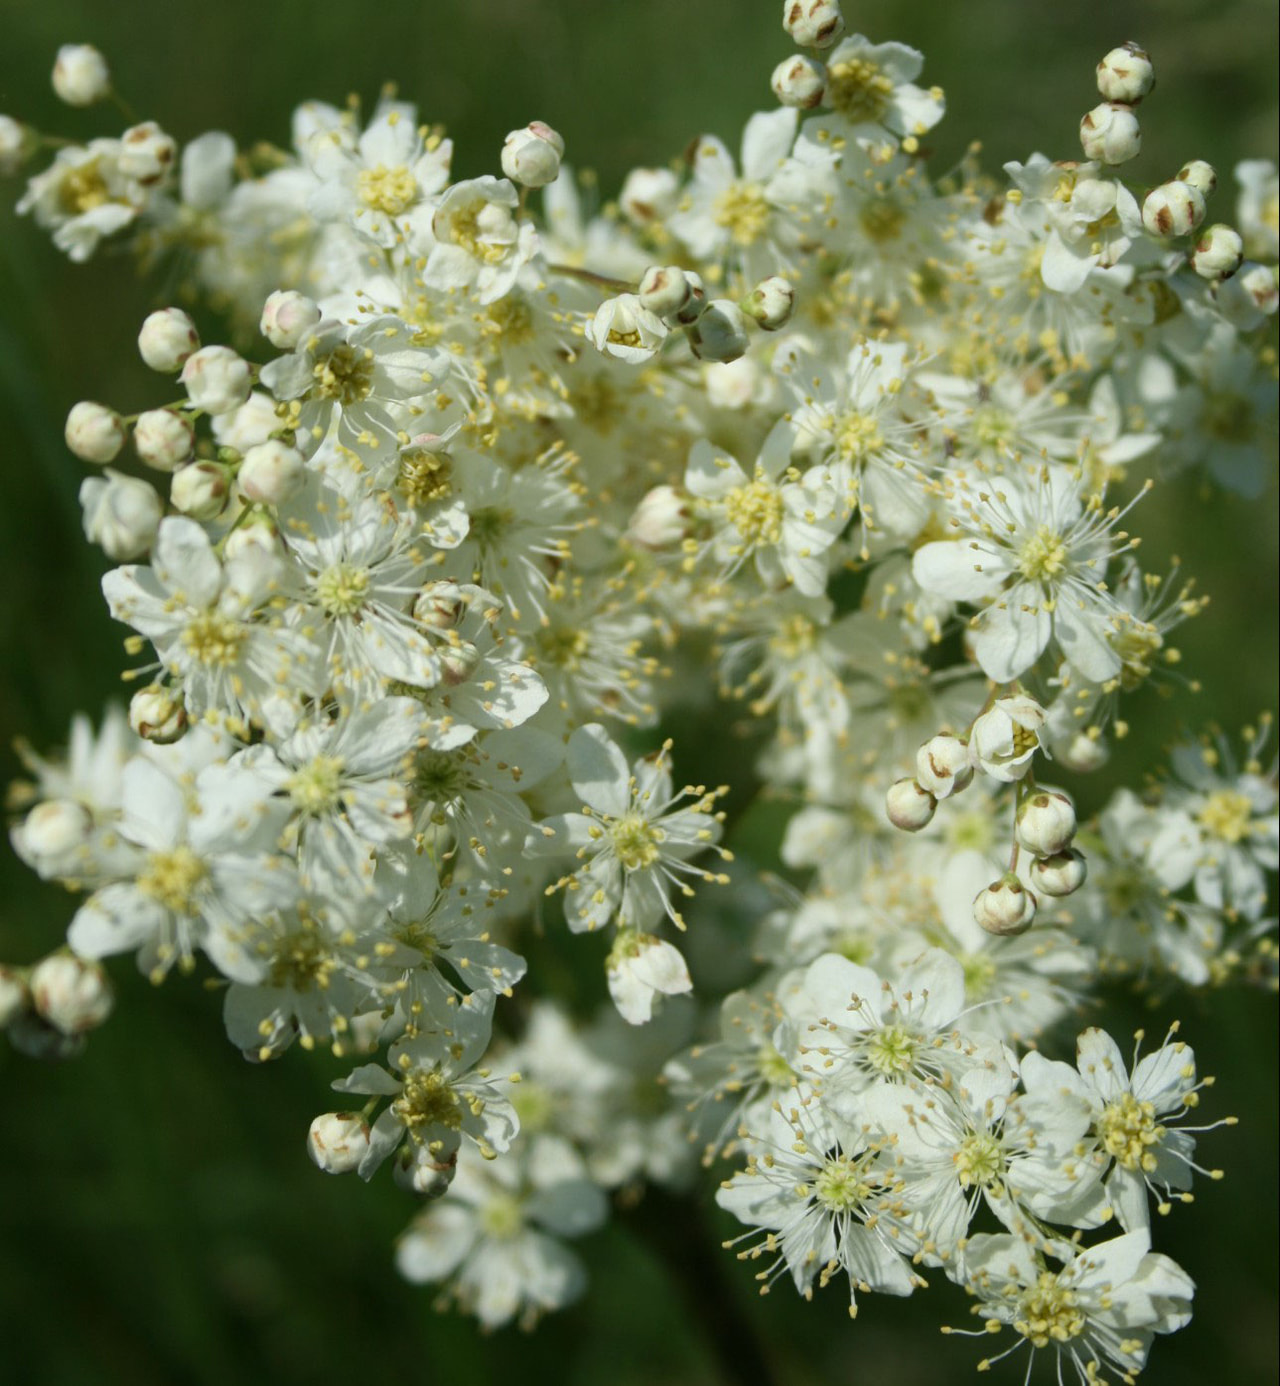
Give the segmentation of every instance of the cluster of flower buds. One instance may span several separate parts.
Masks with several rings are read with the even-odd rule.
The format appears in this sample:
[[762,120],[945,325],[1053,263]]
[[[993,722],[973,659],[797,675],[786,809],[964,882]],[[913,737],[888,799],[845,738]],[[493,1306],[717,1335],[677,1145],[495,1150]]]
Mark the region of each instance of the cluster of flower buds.
[[1097,66],[1097,86],[1104,100],[1081,119],[1080,140],[1086,158],[1110,165],[1122,164],[1137,156],[1141,148],[1141,131],[1135,108],[1155,85],[1154,70],[1148,54],[1136,44],[1128,42],[1107,53]]
[[[838,0],[785,0],[783,24],[788,34],[799,47],[825,51],[836,44],[846,31]],[[821,104],[826,96],[829,77],[827,66],[822,60],[808,54],[796,54],[777,65],[771,77],[772,90],[782,106],[800,109],[811,109]]]
[[63,947],[26,969],[0,965],[0,1030],[4,1030],[16,1048],[34,1058],[59,1059],[73,1056],[83,1047],[85,1034],[106,1021],[114,1005],[114,994],[104,969],[99,963],[85,960]]

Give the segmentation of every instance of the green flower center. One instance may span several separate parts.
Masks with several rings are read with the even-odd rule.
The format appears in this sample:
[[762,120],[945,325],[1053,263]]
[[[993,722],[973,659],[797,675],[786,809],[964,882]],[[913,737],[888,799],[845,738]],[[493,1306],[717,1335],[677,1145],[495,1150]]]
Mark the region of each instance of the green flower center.
[[418,200],[419,190],[414,176],[408,167],[402,165],[391,167],[379,164],[375,168],[362,170],[357,177],[357,194],[361,202],[368,208],[393,216],[399,216]]
[[352,616],[358,613],[364,604],[371,587],[371,575],[367,568],[344,562],[340,562],[324,570],[316,580],[316,594],[322,609],[331,617]]
[[997,1181],[1003,1169],[1004,1161],[998,1141],[991,1133],[975,1132],[968,1135],[953,1156],[957,1177],[962,1188],[985,1187]]
[[734,243],[745,247],[754,244],[764,233],[768,223],[770,209],[760,185],[754,183],[735,182],[717,196],[714,205],[714,217],[717,224],[728,230]]
[[1197,821],[1212,835],[1230,844],[1238,843],[1247,836],[1252,815],[1252,806],[1247,796],[1231,790],[1220,790],[1209,795],[1204,806],[1197,816]]
[[921,1042],[918,1036],[904,1026],[897,1024],[882,1027],[869,1034],[864,1051],[867,1064],[879,1074],[889,1079],[901,1077],[911,1072],[921,1048]]
[[392,1110],[405,1127],[413,1133],[424,1127],[443,1127],[449,1130],[459,1130],[463,1121],[462,1103],[447,1077],[436,1067],[429,1069],[416,1069],[405,1076],[401,1093],[390,1106]]
[[1057,1275],[1047,1271],[1040,1274],[1035,1285],[1023,1291],[1017,1301],[1018,1316],[1014,1322],[1015,1329],[1040,1349],[1051,1342],[1064,1343],[1079,1336],[1086,1327],[1086,1317],[1077,1306],[1076,1292],[1059,1285]]
[[339,806],[343,765],[342,758],[320,755],[289,777],[285,786],[295,807],[306,814],[318,815],[333,811]]
[[227,667],[237,662],[247,634],[245,627],[239,622],[214,611],[198,613],[188,622],[182,633],[183,647],[201,664],[211,667]]
[[190,847],[183,845],[167,851],[156,852],[149,855],[145,869],[137,879],[137,886],[143,893],[175,913],[191,913],[192,898],[197,889],[208,875],[208,866]]
[[875,415],[851,410],[839,420],[835,433],[836,450],[841,459],[855,465],[863,463],[873,456],[884,446],[884,436]]
[[321,397],[335,400],[346,407],[366,398],[372,391],[374,364],[372,353],[366,349],[357,349],[346,343],[338,345],[328,356],[314,364],[313,375],[316,382],[316,393]]
[[1018,556],[1018,568],[1026,579],[1033,581],[1045,581],[1058,577],[1066,567],[1068,556],[1066,547],[1060,536],[1046,525],[1037,527],[1036,533],[1023,544]]
[[777,544],[781,537],[784,506],[779,490],[764,478],[758,478],[744,485],[732,488],[725,497],[725,509],[728,520],[736,528],[748,547],[762,543]]
[[614,822],[608,830],[615,854],[626,870],[632,871],[650,866],[660,857],[661,831],[642,815],[634,812],[625,815]]
[[891,79],[884,75],[877,64],[867,59],[851,58],[834,64],[828,70],[826,101],[839,113],[855,124],[879,121],[887,110],[892,96],[893,86]]
[[1097,1122],[1097,1130],[1104,1149],[1125,1169],[1151,1173],[1156,1168],[1156,1157],[1151,1148],[1161,1143],[1165,1130],[1157,1123],[1153,1103],[1139,1102],[1133,1094],[1127,1093],[1117,1101],[1107,1105]]
[[869,1161],[865,1158],[860,1161],[844,1156],[828,1158],[813,1183],[813,1192],[818,1202],[829,1211],[839,1213],[859,1210],[875,1191],[878,1181],[868,1168]]

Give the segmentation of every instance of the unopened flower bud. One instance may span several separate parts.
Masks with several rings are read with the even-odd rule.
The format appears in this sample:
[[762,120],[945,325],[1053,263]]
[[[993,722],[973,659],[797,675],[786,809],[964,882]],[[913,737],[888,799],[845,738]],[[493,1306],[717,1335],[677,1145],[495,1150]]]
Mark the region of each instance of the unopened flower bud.
[[180,467],[173,475],[170,487],[170,503],[181,513],[199,522],[215,519],[225,507],[229,492],[229,484],[226,469],[218,463],[202,461]]
[[57,873],[60,867],[64,866],[69,855],[88,841],[93,829],[93,816],[83,804],[71,799],[53,799],[37,804],[13,833],[13,845],[22,858],[42,875]]
[[13,968],[0,963],[0,1029],[5,1029],[19,1015],[30,1005],[30,994],[24,978]]
[[1154,69],[1148,54],[1134,42],[1127,42],[1107,53],[1097,66],[1097,83],[1100,94],[1109,102],[1137,103],[1150,93],[1155,84]]
[[844,21],[838,0],[784,0],[782,24],[794,42],[800,47],[827,48],[834,44],[844,32]]
[[513,182],[531,188],[543,187],[555,181],[565,150],[564,140],[554,129],[540,121],[534,121],[524,128],[510,132],[507,136],[501,154],[501,165],[504,175]]
[[684,305],[675,315],[675,322],[686,327],[698,321],[707,308],[707,301],[704,283],[700,275],[693,271],[684,271],[685,279],[690,289],[690,294]]
[[110,462],[118,455],[126,436],[126,429],[119,415],[108,407],[91,401],[81,401],[72,407],[66,421],[64,435],[68,447],[80,460],[101,464]]
[[175,374],[201,345],[194,324],[188,315],[179,308],[170,307],[153,312],[144,320],[138,336],[139,352],[145,364],[151,369],[164,374]]
[[797,54],[777,65],[771,77],[771,87],[779,102],[784,106],[802,109],[810,109],[820,104],[824,95],[827,79],[827,73],[825,65],[805,55]]
[[964,789],[971,781],[974,774],[967,744],[953,735],[937,734],[919,748],[916,758],[916,779],[920,786],[940,800]]
[[414,619],[428,629],[441,632],[450,630],[458,625],[466,611],[467,604],[462,593],[455,584],[445,581],[427,583],[415,600],[413,611]]
[[231,348],[219,344],[201,348],[189,357],[183,366],[180,378],[193,405],[211,415],[227,413],[245,404],[253,387],[251,367]]
[[165,745],[177,740],[187,731],[188,719],[183,700],[171,690],[161,685],[152,684],[135,692],[129,704],[129,724],[137,735],[154,744]]
[[148,552],[155,538],[163,512],[163,505],[154,488],[148,482],[107,469],[105,479],[91,476],[82,483],[79,495],[84,533],[88,540],[99,545],[111,560],[122,562],[140,557]]
[[638,294],[641,304],[651,312],[662,318],[673,317],[688,304],[694,290],[684,270],[675,266],[651,266],[645,272],[639,284]]
[[1110,165],[1123,163],[1136,157],[1141,148],[1141,132],[1137,116],[1129,106],[1118,102],[1104,102],[1091,110],[1082,119],[1080,125],[1080,141],[1086,157]]
[[1234,275],[1244,261],[1244,245],[1242,236],[1229,225],[1219,223],[1210,226],[1201,232],[1190,257],[1191,268],[1201,277],[1213,281],[1226,279]]
[[686,329],[692,351],[699,359],[720,362],[732,361],[744,355],[750,345],[746,316],[737,304],[727,299],[718,299],[710,302],[694,324]]
[[1021,934],[1032,926],[1036,910],[1036,900],[1033,894],[1025,888],[1014,873],[1010,872],[982,890],[974,900],[973,910],[975,920],[986,932],[999,936],[1012,936]]
[[640,547],[656,551],[668,548],[680,542],[688,534],[691,515],[688,499],[683,492],[673,486],[664,484],[653,488],[642,498],[633,513],[627,532],[628,537]]
[[145,186],[157,185],[167,176],[174,163],[177,153],[177,142],[154,122],[148,121],[126,130],[122,136],[119,158],[119,170],[125,177]]
[[307,1147],[311,1159],[323,1171],[336,1174],[356,1171],[371,1145],[371,1131],[369,1125],[360,1114],[330,1112],[315,1118],[309,1128]]
[[1086,858],[1078,849],[1069,848],[1060,852],[1034,860],[1028,873],[1035,889],[1048,896],[1061,897],[1072,894],[1084,884],[1087,874]]
[[1206,161],[1197,159],[1189,161],[1178,171],[1177,180],[1184,182],[1197,190],[1207,200],[1217,188],[1217,171]]
[[110,1013],[114,1002],[113,992],[104,969],[97,963],[82,959],[68,952],[60,952],[43,959],[32,971],[29,982],[34,1007],[38,1015],[64,1035],[74,1036],[100,1025]]
[[29,151],[29,144],[25,128],[17,121],[6,115],[0,115],[0,176],[10,176],[20,169]]
[[227,533],[223,542],[223,557],[228,562],[254,549],[273,558],[279,558],[281,549],[279,529],[268,515],[259,512],[244,522],[238,523],[234,529]]
[[1245,263],[1237,273],[1220,286],[1217,295],[1218,308],[1224,317],[1239,330],[1248,331],[1260,324],[1266,317],[1276,313],[1280,299],[1276,266]]
[[430,1200],[441,1197],[449,1188],[456,1172],[457,1150],[447,1153],[434,1151],[425,1145],[407,1144],[398,1154],[393,1165],[393,1179],[400,1188]]
[[1075,810],[1068,796],[1059,791],[1040,788],[1028,795],[1019,809],[1015,825],[1015,837],[1020,846],[1038,856],[1048,856],[1065,850],[1074,836],[1077,824]]
[[312,299],[294,290],[273,291],[266,299],[260,321],[260,330],[271,344],[281,350],[292,351],[307,333],[321,321],[321,310]]
[[59,47],[52,75],[52,86],[58,98],[70,106],[81,107],[92,105],[106,97],[110,92],[110,74],[105,58],[95,47],[87,44],[70,44]]
[[270,439],[249,449],[245,455],[237,478],[240,489],[249,500],[270,505],[279,505],[296,493],[303,484],[306,476],[306,465],[301,453],[278,439]]
[[662,219],[675,209],[679,192],[679,180],[671,169],[637,168],[628,173],[619,197],[619,204],[624,214],[634,225],[643,226]]
[[1145,198],[1142,209],[1143,224],[1151,234],[1163,237],[1188,235],[1202,223],[1206,210],[1204,197],[1194,186],[1180,180],[1173,180],[1150,191]]
[[480,661],[479,651],[472,643],[460,640],[459,643],[439,646],[437,651],[441,672],[441,682],[448,687],[456,687],[470,679]]
[[194,428],[185,415],[170,409],[156,409],[142,412],[136,421],[133,437],[135,449],[139,457],[146,465],[163,472],[172,472],[178,465],[191,459],[194,449]]
[[783,276],[770,276],[758,284],[740,305],[744,313],[766,331],[774,331],[784,327],[790,320],[795,306],[795,287]]
[[904,831],[914,832],[926,827],[933,817],[937,806],[937,798],[913,779],[905,777],[891,785],[886,794],[886,816],[894,826]]

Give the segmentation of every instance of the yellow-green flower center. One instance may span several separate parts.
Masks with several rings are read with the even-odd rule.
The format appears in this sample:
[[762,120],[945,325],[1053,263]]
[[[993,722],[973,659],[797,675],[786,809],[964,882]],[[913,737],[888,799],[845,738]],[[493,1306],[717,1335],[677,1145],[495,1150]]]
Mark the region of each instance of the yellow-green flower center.
[[167,851],[156,852],[149,855],[145,869],[137,878],[137,887],[145,894],[175,913],[191,913],[192,897],[208,874],[207,865],[190,847],[183,845]]
[[1150,1173],[1156,1168],[1156,1158],[1151,1148],[1160,1144],[1165,1129],[1156,1122],[1154,1106],[1149,1101],[1141,1102],[1131,1093],[1126,1093],[1117,1101],[1107,1105],[1096,1124],[1103,1147],[1122,1168]]
[[893,200],[886,198],[875,198],[868,202],[859,214],[859,224],[868,237],[876,243],[885,243],[897,239],[907,221],[906,213]]
[[717,224],[728,230],[734,243],[743,247],[753,245],[764,233],[768,223],[770,209],[762,189],[757,183],[735,182],[717,196],[714,203],[714,216]]
[[338,968],[336,962],[318,931],[313,928],[291,934],[279,942],[268,967],[268,985],[300,993],[314,989],[327,989],[331,974]]
[[1067,550],[1060,535],[1044,524],[1037,528],[1034,535],[1025,541],[1018,555],[1018,566],[1023,576],[1032,581],[1043,581],[1055,578],[1061,574],[1067,565]]
[[295,807],[304,813],[316,815],[331,812],[339,806],[342,774],[344,764],[342,758],[319,755],[288,778],[285,786]]
[[412,1132],[424,1127],[442,1126],[450,1130],[460,1130],[463,1118],[461,1100],[446,1076],[437,1068],[413,1070],[405,1077],[401,1093],[392,1104],[392,1110],[400,1121]]
[[1014,1328],[1038,1348],[1047,1346],[1050,1342],[1065,1343],[1079,1336],[1086,1327],[1086,1317],[1077,1306],[1076,1292],[1060,1285],[1056,1275],[1047,1271],[1040,1274],[1035,1285],[1023,1291],[1017,1301],[1018,1316],[1014,1322]]
[[1230,844],[1238,843],[1247,836],[1252,815],[1252,806],[1247,796],[1231,790],[1220,790],[1210,794],[1196,819],[1213,836]]
[[238,622],[213,610],[196,614],[187,624],[182,633],[182,644],[198,663],[213,667],[226,667],[235,663],[238,659],[247,634],[246,628]]
[[430,451],[424,448],[416,448],[401,454],[397,486],[410,505],[421,506],[448,496],[452,489],[452,461],[447,453]]
[[317,394],[348,406],[366,398],[373,389],[374,359],[368,348],[359,348],[343,343],[314,365],[313,370]]
[[322,609],[330,616],[353,616],[362,609],[371,586],[371,578],[368,569],[350,563],[340,562],[323,571],[316,580],[316,594]]
[[851,410],[838,421],[835,432],[836,450],[841,459],[855,465],[863,463],[873,456],[884,446],[884,436],[875,415]]
[[875,1190],[876,1182],[868,1167],[869,1162],[865,1158],[859,1162],[844,1155],[828,1158],[813,1182],[813,1192],[820,1204],[829,1211],[838,1213],[859,1210]]
[[919,1037],[903,1025],[896,1024],[881,1027],[868,1035],[865,1050],[866,1060],[870,1067],[886,1078],[896,1078],[904,1076],[912,1070],[921,1046]]
[[988,1186],[997,1181],[1004,1167],[1004,1160],[999,1143],[992,1134],[984,1132],[973,1132],[966,1137],[959,1148],[953,1155],[953,1162],[959,1182],[963,1188]]
[[482,1206],[479,1213],[479,1221],[485,1233],[496,1240],[509,1240],[519,1234],[523,1227],[524,1222],[521,1202],[514,1196],[507,1194],[493,1194]]
[[732,488],[725,497],[725,508],[727,517],[748,547],[762,543],[777,544],[781,537],[784,506],[780,491],[762,476],[744,485]]
[[653,864],[660,856],[661,831],[642,815],[634,812],[625,815],[614,822],[610,828],[610,838],[617,858],[628,871],[644,868]]
[[860,58],[849,58],[829,66],[825,101],[853,124],[879,121],[888,109],[894,85],[873,61]]
[[414,176],[408,167],[401,165],[389,167],[379,164],[373,168],[362,170],[357,177],[357,193],[360,200],[369,209],[382,212],[389,216],[399,216],[418,200],[419,190]]

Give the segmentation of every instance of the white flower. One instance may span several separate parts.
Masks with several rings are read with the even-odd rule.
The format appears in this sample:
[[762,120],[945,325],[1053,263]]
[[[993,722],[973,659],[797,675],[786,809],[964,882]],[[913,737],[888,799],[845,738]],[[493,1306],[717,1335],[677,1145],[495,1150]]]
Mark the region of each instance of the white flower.
[[603,301],[592,316],[587,326],[587,335],[598,351],[631,364],[637,364],[653,359],[668,334],[668,328],[658,316],[644,306],[635,294],[624,293]]
[[650,1019],[655,1003],[661,996],[684,994],[692,990],[692,981],[682,955],[674,946],[652,935],[624,927],[619,930],[610,952],[606,968],[609,991],[620,1014],[631,1024],[643,1024]]
[[973,723],[968,750],[975,768],[995,779],[1008,783],[1022,778],[1029,770],[1036,752],[1043,747],[1042,731],[1047,721],[1045,710],[1033,699],[1020,694],[998,699]]
[[521,270],[537,251],[537,234],[531,221],[518,222],[513,213],[520,199],[512,183],[487,176],[452,184],[439,200],[431,224],[437,244],[431,249],[422,277],[429,287],[447,291],[474,289],[480,304],[492,303],[511,291]]
[[[600,724],[588,724],[575,730],[568,743],[568,773],[583,811],[552,816],[528,837],[525,850],[556,854],[574,852],[582,865],[562,877],[553,888],[567,889],[566,912],[574,931],[598,929],[616,918],[622,926],[642,930],[666,915],[680,928],[684,921],[671,899],[673,891],[688,897],[694,893],[689,878],[712,882],[721,878],[687,862],[689,857],[716,844],[721,828],[713,809],[718,793],[688,788],[674,794],[667,759],[670,742],[658,754],[639,759],[630,770],[620,750]],[[674,807],[688,796],[696,796],[690,807]],[[670,967],[658,971],[670,980]]]

